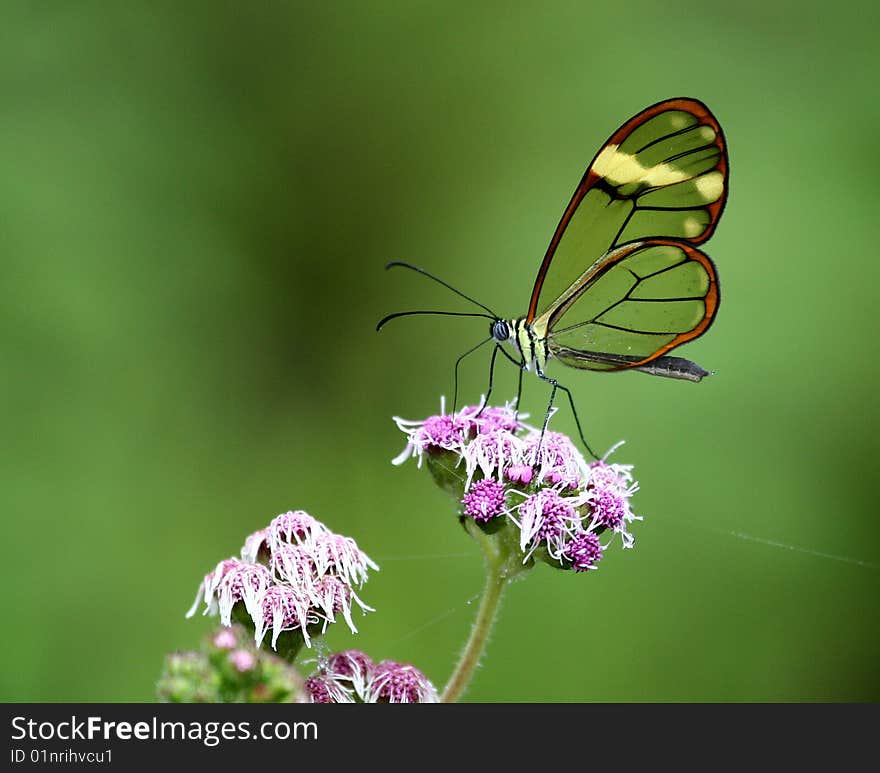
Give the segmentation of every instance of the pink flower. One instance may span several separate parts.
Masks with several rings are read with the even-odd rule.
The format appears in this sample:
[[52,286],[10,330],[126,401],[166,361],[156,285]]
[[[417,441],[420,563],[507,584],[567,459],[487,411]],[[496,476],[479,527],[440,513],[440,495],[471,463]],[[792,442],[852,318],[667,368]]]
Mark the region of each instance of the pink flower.
[[295,629],[300,629],[307,644],[309,640],[307,628],[310,623],[318,623],[320,619],[310,606],[309,599],[291,585],[275,584],[268,588],[261,598],[261,605],[254,616],[256,644],[260,645],[269,629],[272,630],[271,646],[275,649],[279,635],[283,632]]
[[477,420],[479,433],[487,433],[499,431],[514,433],[523,427],[511,405],[507,405],[502,407],[484,407]]
[[[194,603],[187,616],[192,616],[201,601],[205,600],[205,614],[219,612],[222,624],[229,627],[233,608],[241,602],[253,622],[256,642],[260,645],[268,631],[272,630],[271,645],[275,649],[280,633],[298,629],[306,646],[310,646],[310,627],[319,626],[324,631],[340,612],[352,631],[356,632],[351,612],[353,602],[358,604],[364,612],[373,610],[361,601],[354,592],[354,586],[361,587],[367,579],[369,569],[378,569],[377,565],[359,549],[354,539],[333,533],[323,524],[304,511],[289,511],[274,518],[267,528],[253,533],[246,540],[241,552],[246,560],[230,559],[222,561],[203,580]],[[266,560],[265,564],[249,559]]]
[[288,511],[277,516],[272,520],[266,530],[270,547],[272,550],[283,544],[297,544],[310,543],[319,535],[331,533],[322,523],[304,511]]
[[313,549],[318,573],[322,574],[331,573],[344,578],[351,584],[359,587],[366,581],[369,567],[377,571],[379,567],[360,549],[352,538],[332,533],[328,533],[315,538]]
[[554,488],[544,488],[526,498],[518,507],[520,534],[520,545],[527,559],[538,548],[544,544],[551,556],[558,557],[565,542],[579,523],[579,517],[577,511],[578,500],[563,498]]
[[401,464],[411,457],[417,458],[420,466],[424,453],[436,453],[444,451],[460,451],[475,438],[481,435],[503,432],[511,436],[521,426],[511,406],[497,407],[466,406],[453,415],[445,413],[445,409],[441,401],[441,413],[427,418],[421,421],[413,421],[395,417],[394,420],[398,427],[407,437],[407,444],[402,453],[393,460],[393,464]]
[[387,660],[377,665],[366,655],[356,649],[332,654],[306,681],[306,693],[311,703],[415,703],[438,702],[439,698],[434,687],[424,674],[414,666]]
[[594,493],[592,501],[592,509],[594,522],[598,525],[609,528],[615,531],[619,531],[623,525],[626,512],[626,502],[624,497],[614,491],[606,489],[597,489]]
[[305,691],[309,703],[353,703],[354,699],[350,691],[331,675],[320,673],[308,678],[305,683]]
[[590,464],[588,489],[591,493],[590,502],[592,526],[606,528],[621,535],[623,545],[626,549],[633,546],[634,538],[628,530],[628,524],[641,518],[633,514],[630,505],[630,498],[638,489],[638,484],[633,481],[630,465],[607,464],[604,460]]
[[230,650],[237,646],[237,639],[233,631],[229,628],[224,628],[215,634],[212,641],[214,648],[226,650]]
[[531,465],[521,464],[508,466],[505,474],[510,481],[524,485],[528,485],[532,480],[534,476],[534,471]]
[[595,566],[602,557],[602,547],[596,533],[580,533],[573,538],[564,546],[563,556],[570,561],[575,571],[580,572],[598,568]]
[[366,689],[375,668],[374,662],[364,653],[358,650],[350,650],[332,654],[327,662],[326,672],[339,682],[348,682],[355,693],[361,700],[365,699]]
[[439,702],[439,698],[433,685],[421,671],[414,666],[386,660],[376,666],[367,691],[366,702],[373,703],[432,703]]
[[443,413],[420,422],[394,419],[407,437],[407,447],[394,463],[399,464],[413,456],[421,463],[425,455],[442,448],[445,456],[431,469],[439,486],[460,497],[461,512],[481,528],[492,522],[494,530],[502,514],[516,530],[524,564],[535,558],[557,567],[585,571],[595,567],[607,545],[599,544],[599,536],[606,531],[620,535],[624,549],[635,543],[628,526],[641,518],[633,514],[629,501],[639,486],[633,479],[631,466],[606,462],[616,446],[603,459],[589,464],[570,438],[560,432],[537,430],[519,421],[511,405],[499,407],[468,406],[453,416]]
[[267,529],[262,529],[253,533],[247,537],[241,551],[241,556],[244,561],[255,562],[265,557],[269,551],[268,539],[269,534]]
[[253,669],[256,663],[256,659],[254,655],[246,650],[240,649],[230,653],[229,658],[230,662],[239,673],[244,673]]
[[463,512],[478,522],[485,523],[504,512],[505,504],[505,488],[503,484],[493,479],[482,479],[472,484],[469,491],[462,498]]
[[328,670],[341,677],[350,678],[355,674],[368,675],[375,665],[370,657],[361,651],[352,649],[351,650],[335,653],[328,658],[327,665]]
[[540,431],[534,430],[525,438],[524,461],[536,469],[538,481],[573,489],[579,488],[587,478],[589,468],[585,460],[572,441],[565,434],[549,431],[545,432],[542,440]]
[[219,611],[221,622],[227,626],[231,625],[231,610],[240,600],[250,612],[272,581],[270,571],[263,565],[234,559],[227,559],[219,563],[213,572],[208,574],[198,592],[195,602],[186,615],[191,618],[204,595],[206,606],[203,615]]
[[521,440],[509,432],[501,430],[494,430],[480,434],[462,450],[462,457],[465,463],[466,473],[466,486],[468,486],[478,470],[482,473],[482,477],[503,479],[503,471],[522,457]]

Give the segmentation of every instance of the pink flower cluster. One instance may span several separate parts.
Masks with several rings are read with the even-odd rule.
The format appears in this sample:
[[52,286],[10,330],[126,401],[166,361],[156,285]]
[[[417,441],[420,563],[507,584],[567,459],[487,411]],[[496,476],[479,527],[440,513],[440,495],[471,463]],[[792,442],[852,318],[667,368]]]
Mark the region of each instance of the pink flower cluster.
[[422,421],[394,420],[407,437],[406,449],[394,461],[397,465],[412,457],[421,462],[444,454],[444,466],[459,471],[462,486],[461,513],[482,525],[503,516],[518,527],[524,562],[540,550],[561,566],[579,571],[594,569],[608,545],[600,542],[599,536],[604,533],[619,534],[624,548],[631,548],[635,542],[628,526],[640,517],[633,514],[629,500],[638,488],[633,479],[631,465],[610,464],[604,459],[588,464],[571,439],[562,433],[548,431],[544,433],[519,421],[511,405],[499,407],[467,407],[455,415],[442,413]]
[[306,645],[310,646],[309,629],[318,626],[322,632],[340,614],[354,633],[356,628],[352,619],[352,607],[355,602],[364,612],[373,610],[362,602],[355,592],[367,579],[368,569],[379,569],[359,548],[353,539],[333,533],[323,524],[304,511],[291,511],[275,517],[267,527],[248,536],[241,551],[241,557],[222,560],[203,580],[194,603],[186,617],[192,616],[201,602],[205,602],[204,614],[219,614],[222,625],[231,626],[233,608],[240,603],[254,624],[256,642],[259,647],[270,628],[272,632],[271,644],[275,649],[279,634],[285,631],[300,630]]
[[392,463],[399,465],[411,457],[416,457],[420,467],[423,454],[445,451],[459,452],[476,438],[482,435],[493,435],[499,432],[514,433],[523,427],[510,405],[499,408],[487,407],[481,411],[479,406],[464,407],[456,414],[446,414],[441,407],[441,415],[432,416],[422,421],[412,421],[394,417],[395,424],[408,436],[408,443],[404,450]]
[[305,688],[309,703],[437,703],[439,698],[433,685],[421,671],[413,666],[388,660],[376,664],[365,654],[356,649],[332,654],[320,668],[306,681]]

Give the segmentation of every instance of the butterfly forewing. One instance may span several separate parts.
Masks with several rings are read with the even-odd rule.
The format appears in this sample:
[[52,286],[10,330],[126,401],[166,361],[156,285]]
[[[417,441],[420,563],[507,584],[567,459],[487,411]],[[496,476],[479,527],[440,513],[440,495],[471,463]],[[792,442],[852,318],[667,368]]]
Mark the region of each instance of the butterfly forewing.
[[541,309],[543,319],[551,317],[553,310],[585,282],[585,278],[601,264],[607,252],[627,243],[654,238],[674,239],[697,245],[711,236],[726,199],[728,166],[723,136],[718,122],[699,100],[675,99],[656,104],[631,119],[612,135],[593,160],[557,227],[536,279],[526,320],[533,323]]

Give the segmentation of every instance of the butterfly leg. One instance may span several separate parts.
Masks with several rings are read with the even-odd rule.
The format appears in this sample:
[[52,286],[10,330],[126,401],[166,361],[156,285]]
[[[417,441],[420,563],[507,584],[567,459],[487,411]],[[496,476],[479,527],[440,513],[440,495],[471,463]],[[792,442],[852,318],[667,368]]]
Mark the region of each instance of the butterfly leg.
[[540,370],[536,370],[537,376],[542,380],[552,385],[551,393],[543,424],[535,457],[536,459],[539,457],[543,442],[544,436],[546,432],[553,407],[557,390],[559,386],[557,381],[548,377]]
[[521,396],[522,392],[523,374],[525,367],[525,360],[523,359],[519,366],[518,382],[517,395],[515,405],[515,413],[514,420],[518,425],[518,417],[520,409]]
[[557,389],[565,392],[568,397],[569,402],[576,424],[581,442],[587,451],[593,459],[599,459],[585,439],[580,421],[571,392],[567,387],[559,384],[557,380],[548,377],[540,370],[536,372],[540,379],[552,385],[551,395],[544,421],[538,447],[539,452],[548,425]]
[[490,363],[489,382],[486,394],[482,402],[480,409],[474,418],[478,418],[486,408],[493,390],[494,371],[497,355],[500,347],[496,344],[493,350]]
[[461,361],[492,339],[491,335],[489,338],[485,339],[478,344],[459,356],[455,362],[454,371],[454,393],[452,414],[455,414],[457,407],[457,402],[459,387],[459,368]]
[[514,420],[518,422],[519,407],[521,399],[522,389],[522,382],[523,372],[525,368],[525,360],[521,359],[519,362],[510,355],[503,346],[498,346],[495,352],[499,351],[513,364],[518,368],[518,384],[517,395],[515,405],[515,415]]

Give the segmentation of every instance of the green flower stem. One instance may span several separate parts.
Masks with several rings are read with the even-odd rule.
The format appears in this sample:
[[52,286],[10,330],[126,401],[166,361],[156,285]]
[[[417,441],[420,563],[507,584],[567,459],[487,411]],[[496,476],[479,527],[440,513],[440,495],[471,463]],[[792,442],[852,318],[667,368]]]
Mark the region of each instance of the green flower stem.
[[471,633],[458,662],[441,696],[441,703],[452,703],[460,699],[469,685],[486,645],[490,632],[498,613],[504,589],[508,582],[527,567],[522,564],[515,533],[505,528],[493,534],[486,534],[469,518],[464,527],[480,544],[486,560],[487,576],[485,588]]

